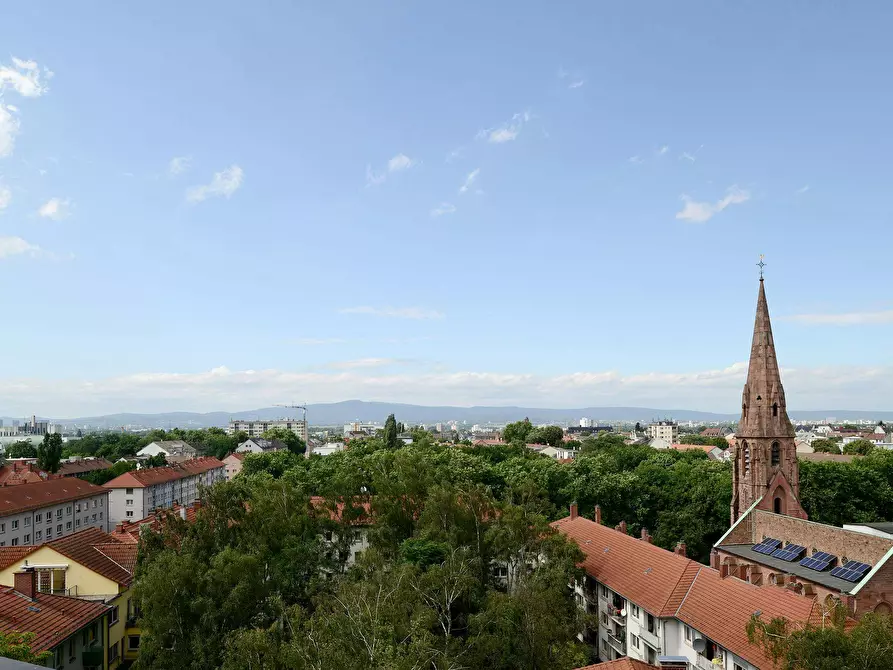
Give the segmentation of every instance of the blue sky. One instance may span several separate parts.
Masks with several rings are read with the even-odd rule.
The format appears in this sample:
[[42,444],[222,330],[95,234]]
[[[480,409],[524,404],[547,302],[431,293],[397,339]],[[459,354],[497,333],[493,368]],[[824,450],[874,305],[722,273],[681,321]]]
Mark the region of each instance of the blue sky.
[[5,7],[0,28],[0,279],[5,298],[0,341],[0,414],[74,415],[94,412],[241,409],[282,401],[389,400],[424,404],[637,405],[731,411],[738,405],[756,298],[758,254],[766,254],[767,290],[791,408],[890,409],[893,315],[889,187],[892,7],[887,3],[610,3],[214,2],[86,5],[46,1]]

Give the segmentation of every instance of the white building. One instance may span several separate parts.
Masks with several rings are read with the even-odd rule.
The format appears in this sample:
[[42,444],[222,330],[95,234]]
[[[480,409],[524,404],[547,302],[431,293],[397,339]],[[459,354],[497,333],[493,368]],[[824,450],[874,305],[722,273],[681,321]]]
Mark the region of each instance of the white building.
[[329,442],[312,449],[312,454],[314,455],[327,456],[340,451],[344,451],[344,444],[340,442]]
[[308,438],[307,424],[301,420],[286,419],[266,420],[245,420],[235,419],[230,421],[227,430],[227,435],[232,435],[238,432],[245,432],[250,437],[259,437],[265,432],[273,428],[282,428],[292,432],[297,435],[306,443]]
[[653,422],[647,426],[648,436],[653,439],[660,439],[665,441],[669,444],[675,444],[679,442],[679,430],[677,422],[666,420]]
[[262,453],[282,450],[287,449],[285,445],[277,440],[270,440],[262,438],[251,438],[239,444],[235,452],[242,453]]
[[211,485],[226,478],[225,464],[214,457],[203,457],[168,466],[130,471],[119,476],[104,485],[109,492],[109,512],[110,522],[114,525],[121,521],[129,521],[145,518],[152,510],[170,508],[176,503],[187,506],[192,505],[199,497],[201,487]]
[[3,487],[0,497],[0,547],[11,546],[36,545],[92,527],[107,531],[110,512],[108,491],[103,488],[75,478],[62,478]]
[[579,422],[579,426],[584,428],[588,428],[592,427],[593,423],[591,419],[586,417],[582,417]]
[[151,457],[163,454],[169,462],[173,459],[189,459],[198,457],[198,451],[193,447],[184,441],[180,440],[174,440],[170,441],[158,441],[150,443],[138,451],[136,456],[141,457]]

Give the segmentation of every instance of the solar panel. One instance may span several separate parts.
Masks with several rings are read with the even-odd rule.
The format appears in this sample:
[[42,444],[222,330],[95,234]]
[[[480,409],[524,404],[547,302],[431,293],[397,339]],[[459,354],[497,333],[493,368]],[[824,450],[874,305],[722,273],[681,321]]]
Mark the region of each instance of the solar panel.
[[836,560],[836,556],[826,552],[815,552],[809,557],[802,559],[799,564],[802,566],[819,571],[825,570],[832,563]]
[[793,544],[788,544],[786,547],[778,549],[771,554],[772,557],[791,562],[799,559],[806,550],[804,546]]
[[838,577],[851,582],[859,582],[865,574],[871,567],[870,565],[856,561],[848,561],[843,566],[839,566],[835,568],[830,572],[831,576]]
[[773,538],[766,538],[760,543],[754,546],[753,550],[758,553],[769,555],[777,549],[781,545],[781,541]]

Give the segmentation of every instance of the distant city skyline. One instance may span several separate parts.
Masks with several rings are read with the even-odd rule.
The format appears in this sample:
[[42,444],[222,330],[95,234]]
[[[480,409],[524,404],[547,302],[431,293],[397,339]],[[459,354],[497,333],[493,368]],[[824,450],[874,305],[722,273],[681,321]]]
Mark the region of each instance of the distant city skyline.
[[61,3],[20,3],[5,9],[0,34],[0,282],[8,297],[0,333],[0,415],[68,417],[123,412],[242,410],[286,401],[327,402],[353,398],[434,405],[655,406],[732,413],[738,407],[749,351],[760,254],[765,254],[767,290],[784,382],[791,408],[885,410],[893,395],[893,265],[885,261],[890,235],[886,157],[893,149],[887,112],[893,103],[886,65],[893,55],[888,33],[893,7],[876,1],[847,6],[650,3],[648,12],[629,4],[388,3],[251,5],[235,1],[180,3],[162,0],[147,6],[120,4],[97,10]]

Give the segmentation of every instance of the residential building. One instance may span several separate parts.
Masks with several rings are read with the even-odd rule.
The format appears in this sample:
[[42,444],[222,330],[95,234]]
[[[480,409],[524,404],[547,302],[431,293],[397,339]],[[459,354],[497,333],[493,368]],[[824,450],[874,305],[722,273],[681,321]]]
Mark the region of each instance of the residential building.
[[590,422],[590,426],[570,426],[565,429],[565,434],[576,438],[587,435],[597,436],[602,433],[606,433],[613,432],[613,426],[607,425],[594,425]]
[[[328,442],[326,443],[312,448],[312,454],[314,455],[327,456],[340,451],[344,451],[345,445],[340,442]],[[400,438],[404,443],[406,442],[404,438]],[[410,436],[409,443],[411,443],[412,439]]]
[[225,467],[225,477],[226,481],[232,480],[242,469],[242,464],[247,453],[237,451],[226,456],[223,460]]
[[245,453],[260,453],[283,450],[287,448],[285,444],[277,440],[270,440],[258,437],[247,439],[238,445],[236,452]]
[[729,460],[727,451],[713,445],[672,444],[669,448],[674,450],[683,451],[701,451],[707,454],[708,458],[712,460],[726,461]]
[[75,478],[59,478],[46,481],[1,487],[0,492],[0,547],[11,547],[29,545],[39,545],[50,540],[65,536],[90,527],[105,531],[108,527],[109,495],[106,489]]
[[265,432],[273,428],[281,428],[290,431],[297,435],[306,443],[308,438],[308,432],[306,423],[302,420],[288,419],[264,420],[245,420],[235,419],[230,421],[227,430],[227,434],[232,435],[240,432],[244,432],[250,437],[259,437]]
[[663,420],[650,423],[647,428],[648,436],[653,439],[659,439],[664,441],[668,444],[674,444],[679,442],[679,428],[677,422],[669,420]]
[[31,650],[37,653],[48,651],[52,654],[43,665],[50,668],[70,670],[108,670],[107,651],[109,609],[103,603],[40,592],[37,587],[38,576],[35,570],[31,568],[15,573],[13,586],[0,587],[0,632],[34,632],[36,636],[31,645]]
[[55,475],[63,477],[76,477],[90,472],[107,469],[112,467],[113,463],[103,458],[93,457],[87,457],[83,458],[76,458],[66,459],[61,462],[60,468]]
[[210,486],[226,478],[224,462],[212,457],[202,457],[162,467],[148,468],[127,472],[106,483],[103,487],[110,491],[109,502],[109,515],[112,524],[143,518],[156,509],[171,508],[175,503],[190,505],[198,499],[201,487]]
[[197,450],[186,442],[181,440],[173,440],[171,441],[158,441],[150,443],[138,451],[136,456],[146,458],[163,454],[168,463],[181,462],[185,460],[194,459],[199,455]]
[[584,428],[588,428],[592,427],[592,421],[590,418],[584,417],[579,420],[579,427]]
[[14,587],[17,573],[30,570],[36,575],[36,590],[42,594],[63,595],[105,604],[109,607],[106,646],[107,651],[106,668],[115,669],[122,663],[128,650],[138,650],[140,633],[136,625],[136,609],[131,590],[138,546],[134,543],[123,543],[99,529],[91,528],[40,546],[0,548],[0,584]]

